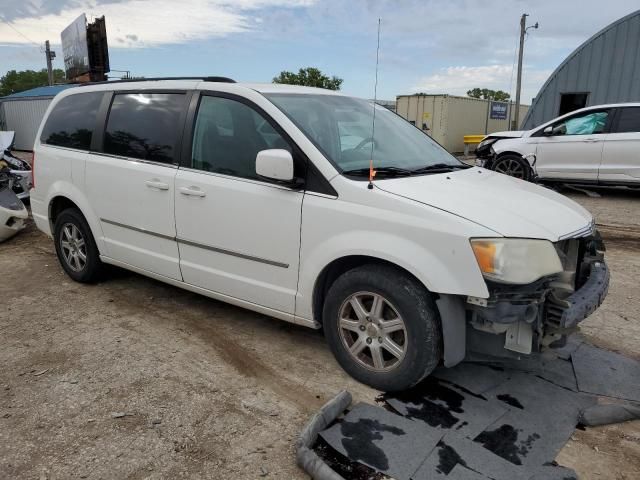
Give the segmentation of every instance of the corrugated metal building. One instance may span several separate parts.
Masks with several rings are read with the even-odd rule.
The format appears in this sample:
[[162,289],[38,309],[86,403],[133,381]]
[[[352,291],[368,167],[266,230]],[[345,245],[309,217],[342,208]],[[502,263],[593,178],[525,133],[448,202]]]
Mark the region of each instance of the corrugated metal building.
[[597,33],[581,45],[562,62],[545,83],[535,98],[529,111],[523,122],[523,129],[531,129],[558,116],[582,107],[610,103],[635,102],[640,101],[640,9],[614,22]]
[[[463,136],[468,135],[480,135],[500,131],[508,130],[515,107],[514,103],[500,103],[507,110],[502,112],[503,119],[491,118],[491,101],[462,96],[414,94],[398,96],[396,100],[396,113],[425,131],[435,140],[443,146],[450,152],[464,152]],[[520,119],[525,115],[529,107],[525,105],[520,106]]]
[[39,87],[0,98],[0,130],[9,131],[15,131],[15,139],[14,148],[18,150],[32,150],[39,125],[49,104],[56,94],[67,88],[73,87],[75,85],[56,85],[52,86]]

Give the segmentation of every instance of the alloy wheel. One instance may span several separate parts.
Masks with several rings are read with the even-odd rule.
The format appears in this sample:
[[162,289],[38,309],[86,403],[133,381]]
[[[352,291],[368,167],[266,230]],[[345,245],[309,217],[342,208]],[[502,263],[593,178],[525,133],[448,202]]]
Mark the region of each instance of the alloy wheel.
[[60,238],[60,245],[63,257],[68,267],[75,272],[79,272],[83,270],[87,262],[87,248],[85,240],[81,232],[75,224],[71,223],[67,223],[63,225]]
[[358,292],[346,298],[339,311],[339,329],[342,342],[354,360],[364,367],[377,372],[389,371],[399,365],[404,358],[408,343],[406,326],[404,321],[394,306],[382,295],[370,292]]
[[508,175],[516,178],[523,179],[525,178],[525,167],[521,162],[516,159],[508,158],[500,160],[495,164],[494,171]]

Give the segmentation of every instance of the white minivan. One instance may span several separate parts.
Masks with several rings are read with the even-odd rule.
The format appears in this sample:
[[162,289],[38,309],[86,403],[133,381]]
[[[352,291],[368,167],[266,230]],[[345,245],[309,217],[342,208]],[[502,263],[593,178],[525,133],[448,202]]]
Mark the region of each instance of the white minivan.
[[[370,102],[326,90],[282,85],[239,84],[219,76],[199,79],[164,79],[94,84],[69,89],[56,96],[45,115],[34,148],[34,188],[30,194],[36,226],[53,238],[62,268],[77,282],[95,282],[106,262],[171,284],[290,322],[323,330],[340,365],[355,378],[380,390],[401,390],[418,383],[440,363],[452,367],[472,351],[492,355],[522,355],[560,344],[576,326],[599,306],[607,292],[609,274],[592,216],[579,205],[552,191],[504,175],[460,163],[427,135],[392,112]],[[377,173],[370,182],[370,159]]]

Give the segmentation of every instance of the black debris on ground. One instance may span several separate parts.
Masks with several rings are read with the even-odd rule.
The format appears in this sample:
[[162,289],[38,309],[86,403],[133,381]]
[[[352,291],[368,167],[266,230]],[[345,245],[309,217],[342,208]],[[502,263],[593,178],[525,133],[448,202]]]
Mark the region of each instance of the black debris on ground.
[[320,433],[321,437],[338,452],[353,461],[361,463],[399,480],[408,479],[418,468],[423,459],[433,450],[444,434],[441,430],[432,428],[423,422],[413,421],[375,406],[362,403],[356,405],[337,423]]
[[385,475],[361,463],[355,462],[333,449],[322,437],[319,437],[313,449],[323,461],[337,473],[346,479],[359,480],[383,480],[389,478]]
[[[405,392],[381,395],[377,400],[379,407],[359,403],[340,421],[323,432],[315,448],[316,452],[346,479],[381,479],[388,475],[400,480],[453,479],[471,480],[482,479],[507,480],[578,479],[574,471],[557,465],[554,460],[581,420],[585,418],[623,420],[637,413],[638,406],[628,402],[640,402],[640,362],[573,339],[554,356],[548,353],[520,361],[512,359],[501,361],[492,359],[486,363],[468,362],[449,369],[440,369],[418,386]],[[624,402],[605,411],[598,410],[596,394],[619,399]]]

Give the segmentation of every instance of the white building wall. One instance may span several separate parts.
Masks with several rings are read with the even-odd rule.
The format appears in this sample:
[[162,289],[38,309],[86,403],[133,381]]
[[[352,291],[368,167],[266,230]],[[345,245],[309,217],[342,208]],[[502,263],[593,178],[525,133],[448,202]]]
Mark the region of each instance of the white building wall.
[[52,98],[22,98],[20,99],[3,101],[0,104],[2,124],[0,128],[9,131],[15,131],[15,141],[14,148],[18,150],[32,150],[40,123]]

